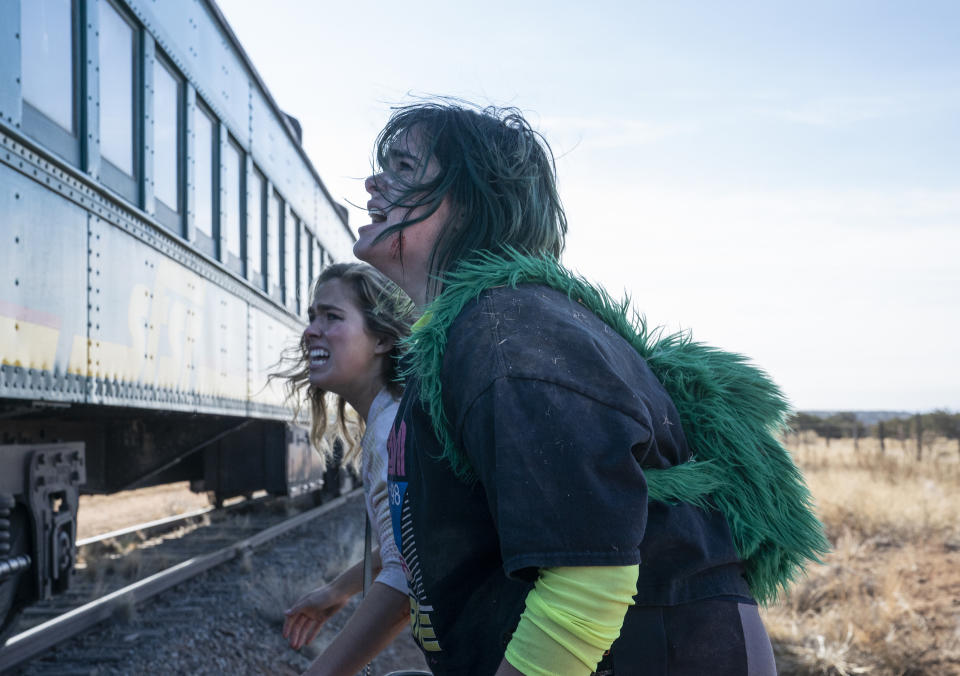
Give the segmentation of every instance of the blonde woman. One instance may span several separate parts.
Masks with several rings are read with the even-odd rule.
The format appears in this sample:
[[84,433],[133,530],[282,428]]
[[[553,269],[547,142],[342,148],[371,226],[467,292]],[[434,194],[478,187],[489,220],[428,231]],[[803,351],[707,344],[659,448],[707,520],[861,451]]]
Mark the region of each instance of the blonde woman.
[[[347,464],[360,455],[367,513],[379,546],[373,553],[374,582],[347,624],[306,673],[322,675],[355,674],[390,642],[409,620],[409,606],[405,576],[393,536],[386,485],[386,442],[403,388],[398,379],[399,342],[409,334],[412,306],[392,282],[367,264],[334,264],[325,269],[316,283],[296,366],[278,376],[286,378],[290,395],[299,398],[304,394],[312,409],[311,441],[319,448],[328,449],[323,440],[327,424],[328,393],[336,396],[339,432],[349,445],[344,460]],[[287,612],[282,634],[296,650],[311,642],[328,619],[342,608],[362,588],[363,566],[362,560],[327,584],[304,595]],[[345,417],[347,403],[357,412],[364,423],[362,438],[357,444],[356,432]]]

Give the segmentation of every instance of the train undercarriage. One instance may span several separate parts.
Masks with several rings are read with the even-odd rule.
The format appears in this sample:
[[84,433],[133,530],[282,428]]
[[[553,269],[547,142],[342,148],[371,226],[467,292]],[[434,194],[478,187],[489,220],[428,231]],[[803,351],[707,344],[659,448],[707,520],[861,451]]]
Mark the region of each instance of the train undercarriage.
[[264,490],[273,495],[298,496],[341,491],[340,479],[335,467],[324,470],[303,426],[277,421],[84,405],[64,405],[10,400],[0,405],[0,589],[0,642],[10,631],[22,607],[67,590],[76,557],[77,516],[80,493],[109,493],[186,480],[195,492],[206,492],[217,505],[225,499]]

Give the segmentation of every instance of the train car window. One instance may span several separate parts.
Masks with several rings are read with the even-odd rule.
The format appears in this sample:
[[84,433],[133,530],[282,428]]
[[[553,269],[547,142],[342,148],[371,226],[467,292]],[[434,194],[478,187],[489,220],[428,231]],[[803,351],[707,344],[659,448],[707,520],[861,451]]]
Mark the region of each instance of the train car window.
[[80,163],[80,148],[77,92],[79,79],[79,64],[76,4],[71,0],[29,0],[21,3],[21,82],[23,101],[23,127],[25,132],[45,145],[66,160],[76,165]]
[[244,163],[244,153],[232,138],[229,138],[224,151],[223,163],[224,169],[224,186],[221,194],[225,247],[226,253],[224,260],[228,268],[243,275],[243,246],[242,237],[245,206],[245,182],[243,169]]
[[154,94],[153,101],[153,113],[154,135],[153,158],[154,164],[153,177],[157,219],[164,225],[178,234],[182,234],[182,167],[184,114],[184,81],[159,53],[154,60],[153,71]]
[[101,180],[132,202],[138,203],[138,142],[139,70],[138,28],[108,0],[99,2],[99,105],[101,169]]
[[219,141],[217,120],[198,99],[195,119],[194,142],[195,235],[197,248],[213,257],[218,257],[219,220],[217,212],[216,194],[219,181]]
[[284,224],[288,227],[283,228],[283,236],[284,250],[283,254],[284,282],[283,286],[284,294],[284,303],[287,307],[296,311],[297,281],[297,274],[296,243],[299,227],[299,219],[291,212],[289,220]]
[[248,247],[247,255],[248,265],[248,277],[253,285],[259,289],[264,289],[263,241],[266,202],[266,181],[262,173],[254,168],[253,175],[253,184],[249,192]]
[[268,293],[277,300],[282,299],[281,290],[280,266],[282,225],[284,214],[284,204],[278,193],[273,192],[270,198],[268,206],[267,253],[268,266],[267,277]]

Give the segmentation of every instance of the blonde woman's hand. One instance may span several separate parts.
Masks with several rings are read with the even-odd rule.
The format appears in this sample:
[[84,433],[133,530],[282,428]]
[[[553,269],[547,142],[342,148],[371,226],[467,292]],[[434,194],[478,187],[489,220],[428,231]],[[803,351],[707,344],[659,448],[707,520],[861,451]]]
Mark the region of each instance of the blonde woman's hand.
[[335,584],[328,584],[304,595],[289,609],[285,611],[286,618],[284,624],[282,634],[289,642],[292,648],[296,650],[313,641],[326,621],[345,606],[349,599],[350,594],[345,594],[336,588]]

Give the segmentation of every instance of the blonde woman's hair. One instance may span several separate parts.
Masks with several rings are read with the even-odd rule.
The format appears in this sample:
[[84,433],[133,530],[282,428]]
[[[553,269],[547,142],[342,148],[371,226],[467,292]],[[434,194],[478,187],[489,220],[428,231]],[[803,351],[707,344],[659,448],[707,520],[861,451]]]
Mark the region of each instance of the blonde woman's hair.
[[[362,313],[366,330],[372,334],[392,339],[393,347],[383,360],[383,378],[389,393],[397,399],[404,388],[399,375],[400,342],[409,335],[414,316],[414,306],[404,293],[391,281],[372,266],[362,263],[334,263],[325,268],[313,286],[311,301],[314,302],[321,286],[328,281],[339,280],[345,284],[356,306]],[[346,448],[342,462],[356,466],[360,455],[360,442],[364,429],[364,423],[356,414],[348,416],[347,403],[342,397],[313,386],[309,381],[309,355],[305,338],[301,336],[300,344],[283,352],[280,370],[270,374],[269,378],[285,380],[286,399],[293,407],[296,421],[305,403],[309,406],[311,417],[310,439],[325,463],[333,458],[333,444],[326,440],[331,411],[327,411],[330,400],[335,399],[336,426]]]

